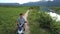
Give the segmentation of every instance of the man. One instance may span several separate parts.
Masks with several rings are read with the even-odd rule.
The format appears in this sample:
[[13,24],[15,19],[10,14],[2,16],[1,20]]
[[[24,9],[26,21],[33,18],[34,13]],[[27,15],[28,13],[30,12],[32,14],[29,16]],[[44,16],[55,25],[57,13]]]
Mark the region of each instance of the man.
[[25,20],[23,17],[24,16],[21,12],[21,14],[19,14],[19,17],[16,22],[16,28],[19,29],[24,28],[24,32],[25,30],[25,25],[26,21]]

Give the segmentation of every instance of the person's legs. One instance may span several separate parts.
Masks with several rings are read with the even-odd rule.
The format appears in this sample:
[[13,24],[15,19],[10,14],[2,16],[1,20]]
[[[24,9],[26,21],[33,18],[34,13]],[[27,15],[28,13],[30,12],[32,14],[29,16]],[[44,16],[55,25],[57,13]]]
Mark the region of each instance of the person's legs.
[[26,28],[26,23],[24,23],[24,32]]

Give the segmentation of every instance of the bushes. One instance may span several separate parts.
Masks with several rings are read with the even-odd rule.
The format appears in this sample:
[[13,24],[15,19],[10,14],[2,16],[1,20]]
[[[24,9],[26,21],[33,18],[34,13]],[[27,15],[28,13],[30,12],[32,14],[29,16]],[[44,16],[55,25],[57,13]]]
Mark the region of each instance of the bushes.
[[39,24],[40,22],[40,27],[44,29],[48,29],[51,33],[52,34],[60,34],[59,31],[60,33],[60,22],[56,22],[56,20],[53,20],[50,15],[44,12],[40,12],[40,18],[38,18]]
[[56,22],[56,20],[53,20],[50,15],[45,12],[38,12],[38,8],[36,11],[36,9],[32,9],[34,10],[30,12],[29,15],[28,19],[29,19],[30,32],[32,34],[60,34],[60,22]]
[[60,22],[53,21],[55,22],[52,24],[50,31],[51,29],[50,33],[51,31],[51,34],[60,34]]
[[60,14],[60,7],[50,7],[50,9],[54,10],[55,13]]
[[40,24],[40,27],[50,29],[52,23],[52,19],[47,13],[41,12],[40,14],[40,18],[38,19]]
[[[50,32],[46,30],[46,31],[44,29],[41,29],[40,24],[42,27],[43,25],[41,25],[41,22],[43,22],[46,19],[47,22],[47,19],[46,19],[47,17],[45,18],[43,16],[46,16],[44,13],[41,14],[41,12],[40,13],[39,12],[37,12],[37,10],[36,11],[35,10],[34,11],[32,11],[29,13],[29,16],[28,19],[29,19],[29,26],[30,26],[30,34],[50,34]],[[41,22],[40,22],[41,19]],[[40,16],[40,15],[42,15]],[[41,18],[42,17],[42,18]],[[43,18],[44,18],[44,19]],[[47,24],[48,25],[48,24]],[[45,31],[45,32],[44,31]]]

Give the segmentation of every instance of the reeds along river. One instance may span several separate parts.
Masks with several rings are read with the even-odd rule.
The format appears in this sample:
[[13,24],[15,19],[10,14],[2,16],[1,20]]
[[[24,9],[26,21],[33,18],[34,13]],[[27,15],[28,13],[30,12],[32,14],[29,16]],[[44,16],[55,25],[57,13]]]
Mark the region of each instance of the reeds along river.
[[51,9],[44,7],[46,8],[40,8],[41,11],[46,12],[48,13],[46,14],[49,14],[52,18],[54,21],[56,18],[56,21],[60,21],[60,15],[56,13],[55,12],[55,11]]
[[48,12],[48,15],[49,13],[53,20],[57,19],[56,20],[56,21],[60,21],[60,15],[52,12]]

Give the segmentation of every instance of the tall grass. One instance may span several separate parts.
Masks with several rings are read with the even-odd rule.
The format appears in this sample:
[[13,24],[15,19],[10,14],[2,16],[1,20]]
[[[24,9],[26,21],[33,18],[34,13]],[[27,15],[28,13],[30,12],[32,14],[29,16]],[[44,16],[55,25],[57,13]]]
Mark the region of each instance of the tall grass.
[[40,14],[37,9],[33,9],[33,11],[30,11],[28,19],[29,21],[30,30],[30,34],[49,34],[51,33],[47,30],[41,28],[40,25],[40,21],[39,23],[40,18]]
[[45,12],[38,12],[38,9],[32,9],[34,10],[30,11],[28,19],[30,28],[30,34],[60,34],[60,28],[59,30],[60,26],[59,28],[60,24],[59,26],[60,22],[56,22],[56,20],[53,20],[50,15]]
[[16,27],[15,23],[16,25],[16,20],[18,17],[20,13],[25,13],[28,8],[29,7],[0,7],[0,34],[15,34],[15,28],[16,30],[15,25]]

